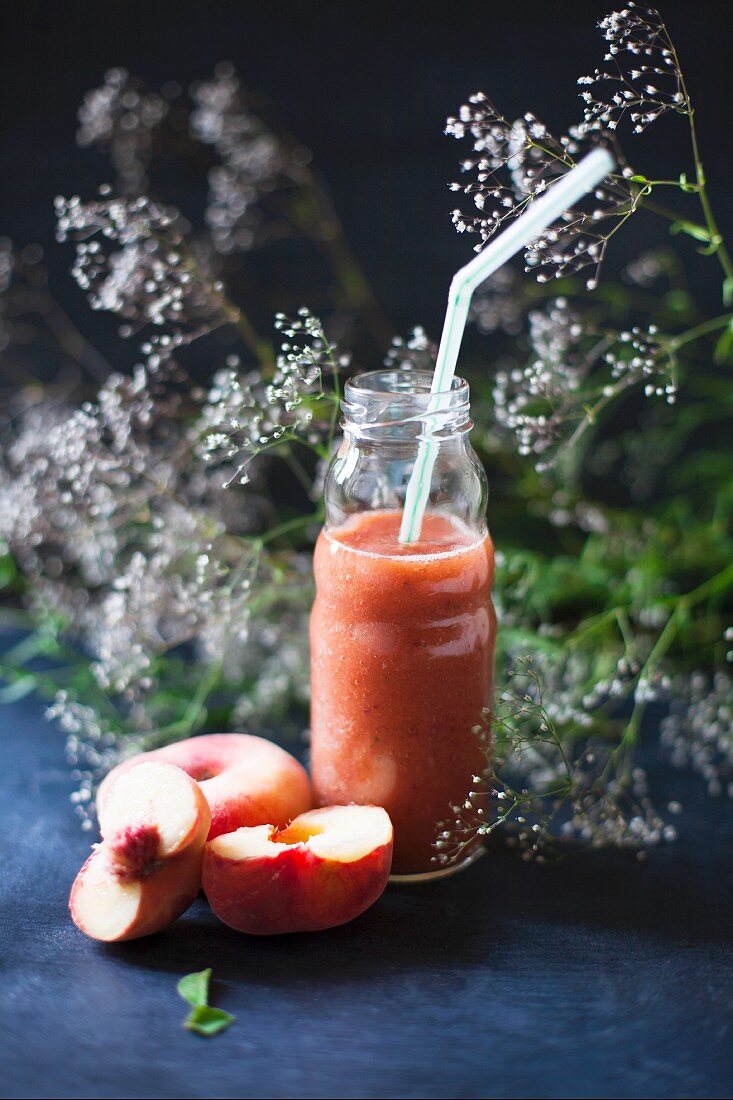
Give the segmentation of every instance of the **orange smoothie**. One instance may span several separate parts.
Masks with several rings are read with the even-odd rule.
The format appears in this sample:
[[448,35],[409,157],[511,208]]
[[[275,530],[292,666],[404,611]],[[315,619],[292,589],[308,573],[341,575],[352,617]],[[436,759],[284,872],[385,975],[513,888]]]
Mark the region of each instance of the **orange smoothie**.
[[394,874],[418,874],[439,869],[434,860],[438,823],[451,816],[451,804],[462,803],[473,786],[472,777],[486,769],[486,759],[475,730],[491,700],[496,620],[490,596],[495,562],[489,535],[478,536],[458,521],[436,513],[425,515],[420,541],[405,547],[398,542],[401,511],[375,511],[358,514],[339,527],[322,531],[315,552],[316,599],[311,618],[312,686],[312,770],[318,804],[371,803],[386,807],[395,827]]

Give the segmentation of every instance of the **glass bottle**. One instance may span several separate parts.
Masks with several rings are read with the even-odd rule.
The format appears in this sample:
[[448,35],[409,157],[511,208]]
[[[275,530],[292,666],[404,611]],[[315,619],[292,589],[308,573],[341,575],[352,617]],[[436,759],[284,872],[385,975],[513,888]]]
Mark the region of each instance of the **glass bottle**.
[[[479,810],[481,779],[491,747],[487,716],[491,700],[496,623],[491,597],[494,566],[493,548],[486,524],[487,485],[484,471],[467,438],[471,427],[468,383],[458,378],[439,401],[439,412],[429,413],[431,375],[421,371],[385,370],[361,375],[346,383],[343,405],[343,442],[330,465],[325,482],[325,523],[317,544],[314,564],[317,593],[311,616],[312,714],[312,772],[318,804],[354,803],[383,805],[389,812],[395,829],[394,878],[422,879],[449,873],[476,857],[479,842],[462,843],[454,828],[457,807],[462,815]],[[428,502],[419,539],[408,546],[399,542],[399,533],[406,488],[419,449],[429,437],[435,458]]]

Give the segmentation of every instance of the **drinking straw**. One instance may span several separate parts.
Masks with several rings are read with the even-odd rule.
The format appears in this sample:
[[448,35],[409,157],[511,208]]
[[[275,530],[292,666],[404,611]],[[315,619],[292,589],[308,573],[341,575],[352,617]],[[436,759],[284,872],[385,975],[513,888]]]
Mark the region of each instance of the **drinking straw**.
[[399,540],[403,544],[413,543],[420,535],[424,513],[427,505],[437,445],[431,437],[430,420],[447,407],[458,356],[472,296],[477,287],[518,252],[529,244],[613,170],[615,163],[610,152],[603,148],[596,148],[537,199],[491,243],[455,274],[450,286],[447,309],[438,352],[429,401],[414,467],[407,487]]

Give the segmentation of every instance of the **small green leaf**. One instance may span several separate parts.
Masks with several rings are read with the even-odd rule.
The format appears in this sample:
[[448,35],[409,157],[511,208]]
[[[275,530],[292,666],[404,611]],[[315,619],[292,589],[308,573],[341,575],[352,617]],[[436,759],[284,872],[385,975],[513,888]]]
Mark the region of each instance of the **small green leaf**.
[[212,972],[211,967],[185,976],[178,982],[177,988],[179,995],[195,1008],[208,1006],[208,996],[209,984]]
[[686,173],[682,172],[679,177],[679,185],[682,191],[686,193],[695,193],[699,192],[699,188],[698,184],[689,182]]
[[0,553],[0,587],[4,588],[9,587],[20,577],[13,558],[7,553]]
[[690,295],[687,291],[677,288],[667,292],[664,296],[665,305],[673,312],[686,315],[690,314],[694,307],[694,303]]
[[4,687],[0,688],[0,704],[8,704],[20,701],[31,693],[36,688],[36,676],[30,674],[21,676],[13,682]]
[[703,242],[709,245],[714,242],[709,231],[705,226],[685,220],[677,220],[670,227],[670,233],[675,234],[683,233],[698,241]]
[[733,327],[729,324],[725,331],[719,337],[715,345],[713,356],[714,362],[719,365],[733,359]]
[[212,1036],[223,1030],[233,1022],[235,1018],[224,1010],[208,1006],[209,985],[212,972],[211,967],[204,970],[187,975],[178,982],[177,989],[180,996],[193,1006],[183,1025],[187,1029],[205,1036]]
[[192,1009],[184,1024],[185,1028],[204,1036],[212,1036],[227,1028],[236,1018],[222,1009],[202,1005]]

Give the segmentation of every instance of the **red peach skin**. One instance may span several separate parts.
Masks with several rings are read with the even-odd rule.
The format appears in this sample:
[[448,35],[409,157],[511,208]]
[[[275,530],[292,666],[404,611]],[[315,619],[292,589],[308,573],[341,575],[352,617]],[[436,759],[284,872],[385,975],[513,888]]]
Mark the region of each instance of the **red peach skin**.
[[310,778],[302,765],[283,749],[266,739],[247,734],[225,733],[198,736],[135,756],[123,762],[110,772],[100,786],[97,798],[97,809],[101,812],[111,785],[117,777],[143,761],[156,760],[176,765],[198,782],[209,804],[211,815],[210,839],[239,828],[268,824],[283,826],[313,805]]
[[393,836],[390,818],[380,806],[327,807],[302,815],[280,834],[272,825],[239,830],[206,843],[201,884],[214,914],[235,930],[255,935],[316,931],[340,925],[357,917],[377,900],[387,884],[392,860]]
[[[103,846],[91,854],[79,872],[72,888],[69,904],[72,917],[78,928],[92,938],[108,942],[123,942],[152,934],[169,926],[187,910],[198,895],[201,879],[202,847],[188,849],[164,862],[158,871],[129,882],[117,881],[111,873]],[[99,900],[91,895],[104,894],[111,902],[114,893],[114,913],[99,910]]]

